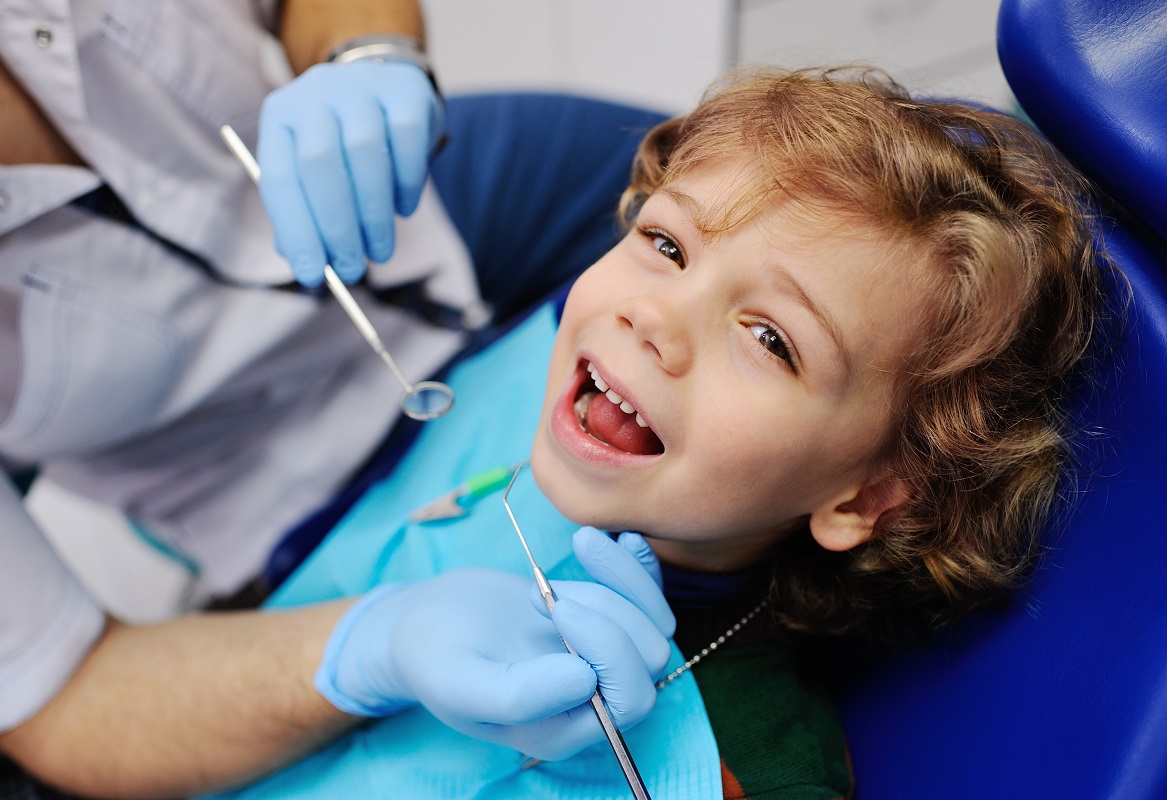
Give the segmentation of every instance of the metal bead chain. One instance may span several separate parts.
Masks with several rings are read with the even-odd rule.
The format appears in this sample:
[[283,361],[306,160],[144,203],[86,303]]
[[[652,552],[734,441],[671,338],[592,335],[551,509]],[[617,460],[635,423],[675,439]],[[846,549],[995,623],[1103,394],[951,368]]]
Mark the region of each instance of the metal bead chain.
[[768,601],[764,600],[761,603],[706,647],[668,675],[655,684],[658,690],[664,687],[695,665],[723,644],[749,622],[766,607]]
[[[655,685],[658,690],[664,687],[688,670],[723,644],[749,622],[766,607],[768,601],[764,600],[762,602],[724,633],[697,654],[664,678],[658,681]],[[526,770],[538,765],[543,760],[533,757],[526,757],[521,764],[521,769]]]

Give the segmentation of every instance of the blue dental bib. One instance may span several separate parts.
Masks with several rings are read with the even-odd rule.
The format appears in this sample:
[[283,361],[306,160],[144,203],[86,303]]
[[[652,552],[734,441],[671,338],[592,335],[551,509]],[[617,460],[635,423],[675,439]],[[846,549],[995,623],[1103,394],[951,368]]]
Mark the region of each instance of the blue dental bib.
[[[388,478],[373,486],[268,604],[274,607],[294,606],[359,594],[381,583],[424,579],[459,566],[491,567],[530,576],[530,568],[497,493],[480,499],[466,517],[435,523],[409,523],[410,510],[491,468],[516,463],[529,455],[540,413],[556,320],[553,308],[548,304],[493,346],[458,365],[448,378],[458,400],[450,414],[428,424]],[[522,753],[454,732],[418,706],[367,724],[325,748],[254,784],[216,797],[249,800],[273,798],[426,798],[551,798],[575,800],[630,797],[630,790],[609,746],[603,741],[562,762],[544,762],[524,771]],[[623,735],[653,798],[721,798],[720,757],[693,674],[686,673],[660,691],[654,712]],[[578,526],[562,516],[538,490],[528,470],[516,480],[508,499],[538,562],[552,579],[590,580],[571,551],[571,536]],[[669,671],[684,661],[674,644]]]

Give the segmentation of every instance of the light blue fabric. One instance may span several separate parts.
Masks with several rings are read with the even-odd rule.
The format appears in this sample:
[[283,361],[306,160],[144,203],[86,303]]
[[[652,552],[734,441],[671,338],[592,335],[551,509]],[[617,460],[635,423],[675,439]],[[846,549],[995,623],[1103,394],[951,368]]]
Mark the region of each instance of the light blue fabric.
[[[542,403],[546,369],[555,329],[554,309],[547,305],[490,349],[456,367],[448,380],[459,398],[452,413],[429,424],[389,478],[369,491],[322,545],[272,599],[271,606],[292,606],[360,593],[382,582],[425,578],[459,566],[488,566],[530,575],[528,563],[497,494],[481,499],[468,517],[435,524],[409,524],[408,511],[492,467],[511,464],[529,455]],[[363,727],[321,751],[268,778],[239,791],[216,797],[243,800],[274,798],[563,798],[626,798],[630,791],[607,743],[600,743],[567,760],[523,770],[521,753],[458,734],[418,707]],[[624,735],[653,798],[721,798],[720,759],[703,703],[691,672],[663,688],[651,715]],[[537,560],[551,579],[589,579],[571,552],[571,535],[578,526],[558,514],[525,470],[508,498]],[[670,671],[682,662],[675,645]]]

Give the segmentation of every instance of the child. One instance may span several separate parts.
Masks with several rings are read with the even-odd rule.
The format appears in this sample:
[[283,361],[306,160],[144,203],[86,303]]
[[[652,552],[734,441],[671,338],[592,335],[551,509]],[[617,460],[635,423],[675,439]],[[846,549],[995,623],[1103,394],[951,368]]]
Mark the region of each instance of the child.
[[[682,408],[715,440],[702,470],[752,469],[751,495],[762,514],[762,540],[744,551],[738,565],[768,549],[776,564],[773,611],[789,629],[893,643],[917,639],[968,608],[1001,598],[1028,570],[1067,457],[1064,401],[1067,388],[1083,368],[1102,299],[1101,274],[1082,202],[1088,187],[1017,120],[960,106],[910,101],[871,72],[847,81],[837,73],[800,73],[733,84],[688,116],[662,125],[644,141],[622,209],[636,230],[615,252],[630,251],[641,238],[684,273],[703,256],[743,259],[779,285],[797,320],[774,320],[760,309],[720,308],[722,316],[734,315],[799,386],[761,389],[773,418],[753,417],[747,438],[773,432],[753,465],[718,426],[742,426],[744,391],[723,372]],[[648,301],[613,298],[611,287],[651,281],[614,263],[615,253],[588,272],[574,293],[603,282],[621,326],[636,331],[661,324],[663,305],[676,310],[688,299],[650,283],[641,290]],[[706,495],[719,482],[684,473],[692,505],[706,510],[671,531],[641,503],[621,524],[674,541],[731,524],[725,502]],[[545,489],[570,514],[612,506],[582,492],[587,483],[577,468],[573,499]],[[721,255],[716,246],[754,225],[754,251]],[[723,284],[700,287],[709,306],[716,288],[738,299],[742,290],[723,276]],[[693,549],[660,540],[653,547],[667,561]],[[651,335],[642,333],[640,347],[670,356]],[[746,514],[742,488],[732,498],[736,516]],[[833,405],[807,402],[823,386]],[[553,448],[535,446],[536,471]],[[797,425],[780,417],[797,402]],[[796,448],[801,465],[775,448]],[[556,354],[566,349],[567,330],[561,329]],[[781,526],[811,535],[774,535]],[[685,329],[695,331],[699,318],[690,314]],[[684,342],[686,357],[700,345]]]
[[[387,481],[373,488],[274,600],[293,605],[473,565],[530,574],[498,497],[478,501],[464,519],[426,525],[406,521],[410,508],[498,463],[530,458],[531,470],[517,479],[509,501],[537,559],[552,577],[578,577],[567,536],[578,525],[643,532],[662,563],[665,593],[677,617],[676,652],[649,717],[624,734],[653,797],[841,797],[851,793],[845,746],[825,693],[796,665],[797,645],[826,639],[882,648],[921,640],[974,607],[1003,600],[1032,567],[1041,529],[1068,466],[1066,396],[1086,365],[1102,310],[1102,275],[1083,204],[1086,186],[1033,134],[1016,120],[964,106],[914,101],[876,72],[760,72],[733,76],[689,114],[661,124],[643,140],[621,210],[630,230],[622,241],[574,282],[557,323],[551,307],[540,309],[506,337],[452,369],[460,405],[450,417],[430,424]],[[521,754],[459,736],[416,708],[386,719],[242,793],[247,798],[301,792],[403,796],[629,796],[610,750],[599,744],[562,761],[525,766]]]

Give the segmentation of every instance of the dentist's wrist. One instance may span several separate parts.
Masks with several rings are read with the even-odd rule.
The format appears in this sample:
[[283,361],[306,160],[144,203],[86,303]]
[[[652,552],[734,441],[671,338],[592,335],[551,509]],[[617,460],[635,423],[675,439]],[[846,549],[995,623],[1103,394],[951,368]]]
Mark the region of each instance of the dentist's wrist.
[[[343,712],[357,716],[374,718],[389,716],[415,704],[412,698],[405,697],[403,692],[385,691],[374,676],[386,668],[380,652],[367,653],[368,644],[354,640],[353,632],[367,616],[390,596],[408,587],[409,583],[394,583],[380,586],[368,592],[344,613],[332,630],[319,666],[314,677],[314,687],[328,702]],[[386,641],[388,637],[377,635],[378,642]],[[387,630],[377,632],[388,634]]]
[[339,42],[328,52],[327,61],[340,64],[364,60],[379,62],[409,63],[418,67],[426,75],[439,98],[442,96],[421,41],[411,36],[396,34],[370,34],[356,37]]

